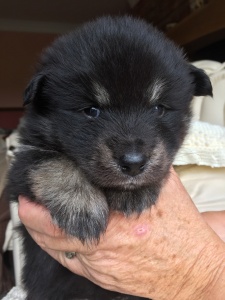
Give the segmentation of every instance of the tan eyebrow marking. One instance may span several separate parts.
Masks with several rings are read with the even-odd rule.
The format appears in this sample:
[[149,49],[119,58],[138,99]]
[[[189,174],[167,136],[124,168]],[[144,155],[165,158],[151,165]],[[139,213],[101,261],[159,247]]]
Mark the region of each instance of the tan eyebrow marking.
[[160,97],[160,96],[164,90],[165,84],[165,82],[160,80],[161,79],[158,79],[154,81],[153,84],[150,85],[147,90],[147,95],[151,104],[154,104]]
[[100,106],[109,105],[110,103],[110,99],[109,94],[105,88],[101,85],[96,82],[94,82],[93,85],[95,93],[95,96],[97,101]]

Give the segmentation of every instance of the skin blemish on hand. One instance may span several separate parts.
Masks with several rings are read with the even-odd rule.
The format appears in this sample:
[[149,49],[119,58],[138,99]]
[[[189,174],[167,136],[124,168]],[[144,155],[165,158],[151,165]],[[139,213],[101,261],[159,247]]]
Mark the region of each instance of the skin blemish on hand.
[[142,236],[149,232],[150,228],[149,229],[149,225],[143,224],[139,224],[141,225],[137,225],[134,229],[134,233],[138,236]]
[[160,219],[163,215],[163,211],[162,210],[158,210],[157,213],[157,215]]

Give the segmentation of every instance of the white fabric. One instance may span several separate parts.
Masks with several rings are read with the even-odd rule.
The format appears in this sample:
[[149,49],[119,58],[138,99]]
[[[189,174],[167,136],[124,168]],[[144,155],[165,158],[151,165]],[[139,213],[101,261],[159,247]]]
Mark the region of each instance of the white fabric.
[[13,227],[12,220],[10,220],[7,225],[6,231],[5,234],[5,238],[2,251],[4,252],[8,250],[13,250],[13,244],[12,237]]
[[198,121],[194,121],[191,125],[189,132],[181,148],[177,154],[175,158],[174,165],[183,165],[192,164],[208,166],[213,167],[225,167],[225,127],[217,125],[213,125],[205,122]]
[[183,184],[186,189],[200,212],[209,211],[218,211],[225,210],[225,167],[219,168],[212,168],[207,166],[188,165],[184,166],[176,166],[175,169],[180,177]]
[[2,300],[24,300],[26,298],[26,294],[23,289],[18,286],[13,288],[12,288],[10,292],[4,297],[3,296]]

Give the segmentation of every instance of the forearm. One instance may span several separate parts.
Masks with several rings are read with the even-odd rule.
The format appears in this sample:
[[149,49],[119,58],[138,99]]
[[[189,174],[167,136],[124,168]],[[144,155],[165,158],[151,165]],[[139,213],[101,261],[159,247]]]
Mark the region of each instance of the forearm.
[[212,279],[208,286],[208,289],[206,295],[208,297],[203,300],[212,300],[210,299],[219,300],[223,300],[225,296],[225,250],[223,246],[223,253],[221,253],[221,256],[218,256],[217,261],[215,264],[215,269],[213,273]]
[[190,300],[188,299],[197,300],[223,300],[225,293],[225,248],[223,244],[217,243],[217,245],[208,246],[202,249],[201,253],[197,256],[191,267],[186,274],[186,279],[184,276],[184,283],[181,287],[179,291],[174,298],[174,300]]
[[[143,289],[143,293],[142,296],[156,300],[203,300],[224,300],[225,290],[225,244],[219,240],[217,236],[215,236],[214,243],[207,244],[208,239],[205,240],[205,243],[200,241],[199,245],[192,244],[192,248],[184,248],[183,253],[180,253],[178,257],[171,258],[171,273],[169,268],[165,272],[161,271],[157,281],[153,287],[152,285],[145,291],[149,290],[146,295]],[[173,255],[173,254],[168,253],[168,262]],[[161,287],[161,289],[155,288],[157,284]],[[149,282],[153,281],[150,274],[150,278]],[[186,245],[190,245],[188,240]],[[158,266],[162,263],[160,260]]]

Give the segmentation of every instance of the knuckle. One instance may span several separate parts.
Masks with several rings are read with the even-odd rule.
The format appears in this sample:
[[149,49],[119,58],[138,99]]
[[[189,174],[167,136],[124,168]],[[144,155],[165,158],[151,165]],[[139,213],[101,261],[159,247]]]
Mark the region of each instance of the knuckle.
[[21,221],[25,221],[24,220],[26,216],[26,213],[24,209],[23,210],[23,206],[22,208],[20,204],[18,207],[18,214]]
[[47,249],[48,248],[48,244],[46,236],[43,235],[38,233],[34,233],[36,234],[33,234],[33,238],[38,245],[43,249]]

